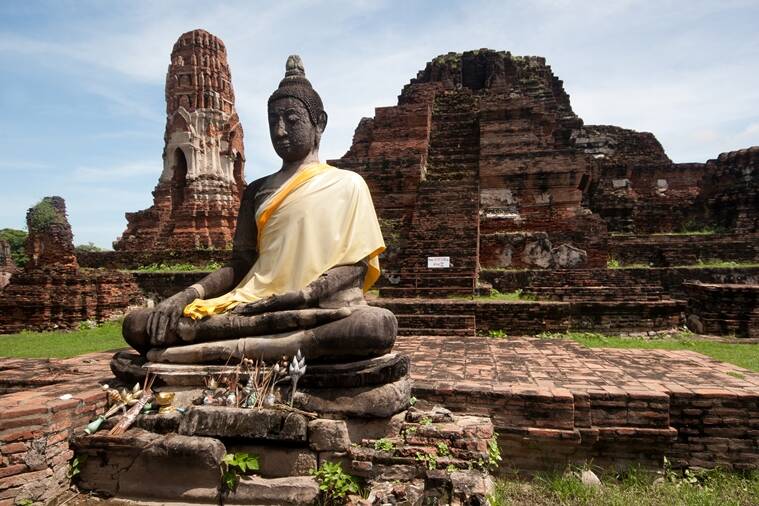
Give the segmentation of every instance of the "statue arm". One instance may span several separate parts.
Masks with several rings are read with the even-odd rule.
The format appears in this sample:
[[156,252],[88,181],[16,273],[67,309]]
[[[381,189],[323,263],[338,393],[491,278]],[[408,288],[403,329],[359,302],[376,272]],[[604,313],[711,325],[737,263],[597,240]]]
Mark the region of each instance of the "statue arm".
[[248,186],[244,192],[238,215],[238,220],[233,243],[232,258],[227,265],[209,274],[196,283],[159,303],[148,318],[147,323],[147,332],[151,339],[152,344],[159,345],[166,342],[169,334],[174,331],[186,305],[198,298],[207,299],[222,295],[233,289],[244,277],[248,273],[258,256],[257,243],[257,231],[255,223],[255,207],[254,198],[264,179],[260,179]]
[[351,288],[360,287],[367,267],[363,261],[353,265],[338,266],[330,269],[314,281],[301,290],[271,296],[259,301],[240,305],[233,310],[234,314],[250,316],[270,312],[300,309],[319,306],[323,303],[328,301],[338,293]]
[[220,296],[228,292],[238,285],[251,269],[258,257],[257,238],[257,230],[255,216],[255,196],[263,182],[263,177],[249,185],[244,192],[239,210],[233,245],[232,257],[227,265],[205,277],[191,287],[196,289],[199,294],[186,303],[198,298],[208,299]]

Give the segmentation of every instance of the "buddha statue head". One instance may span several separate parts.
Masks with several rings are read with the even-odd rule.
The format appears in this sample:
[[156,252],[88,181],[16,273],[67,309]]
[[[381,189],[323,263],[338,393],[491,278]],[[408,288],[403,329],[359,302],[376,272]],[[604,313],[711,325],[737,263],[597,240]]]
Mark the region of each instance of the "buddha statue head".
[[271,140],[276,153],[285,162],[295,162],[306,158],[310,153],[318,151],[321,136],[327,125],[327,116],[320,97],[306,77],[301,57],[292,54],[287,60],[285,76],[268,101],[268,117]]

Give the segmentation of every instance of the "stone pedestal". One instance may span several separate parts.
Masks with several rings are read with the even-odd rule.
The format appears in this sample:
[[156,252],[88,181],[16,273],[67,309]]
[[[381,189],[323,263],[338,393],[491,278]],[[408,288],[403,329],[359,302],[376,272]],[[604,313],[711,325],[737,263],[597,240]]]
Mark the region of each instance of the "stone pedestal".
[[[141,414],[124,436],[107,436],[107,427],[116,421],[108,421],[102,431],[92,436],[78,434],[72,443],[78,455],[87,455],[81,470],[80,487],[100,494],[138,500],[179,501],[213,504],[317,504],[320,487],[311,472],[326,462],[339,462],[345,472],[361,480],[369,496],[368,502],[356,496],[351,504],[375,504],[398,503],[417,505],[434,500],[441,504],[482,500],[493,490],[487,469],[496,462],[490,444],[494,439],[493,425],[488,418],[455,415],[441,407],[423,411],[412,407],[408,356],[394,353],[368,360],[345,364],[310,365],[299,382],[293,408],[282,404],[269,408],[240,408],[192,404],[203,395],[203,378],[232,372],[234,367],[206,365],[188,366],[147,363],[134,353],[118,352],[110,365],[117,375],[130,383],[143,377],[148,371],[156,376],[156,390],[175,392],[175,404],[185,408],[168,414]],[[245,453],[258,457],[260,469],[254,475],[242,476],[235,490],[225,490],[220,470],[226,453]]]

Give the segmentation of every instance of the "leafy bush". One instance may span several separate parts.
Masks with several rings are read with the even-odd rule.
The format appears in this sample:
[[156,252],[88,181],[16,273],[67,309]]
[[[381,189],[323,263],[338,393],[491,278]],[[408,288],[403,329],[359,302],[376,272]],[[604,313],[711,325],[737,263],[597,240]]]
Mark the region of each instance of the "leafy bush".
[[101,252],[106,250],[97,246],[91,242],[86,243],[88,244],[77,245],[74,250],[78,253],[95,252]]
[[7,241],[9,243],[11,252],[11,257],[16,265],[19,267],[23,267],[28,260],[28,258],[25,253],[25,242],[28,235],[26,231],[8,228],[0,229],[0,239]]
[[319,483],[319,488],[322,492],[323,496],[323,503],[326,505],[334,505],[343,504],[349,494],[359,494],[361,490],[360,484],[358,480],[344,471],[340,463],[334,463],[326,461],[317,469],[312,470],[312,474]]

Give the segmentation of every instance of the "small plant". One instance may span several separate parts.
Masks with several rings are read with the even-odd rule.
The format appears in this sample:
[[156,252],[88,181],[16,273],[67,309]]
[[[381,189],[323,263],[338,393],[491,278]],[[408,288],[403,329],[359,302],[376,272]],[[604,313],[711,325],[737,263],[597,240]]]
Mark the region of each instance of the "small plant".
[[436,447],[437,455],[441,457],[447,457],[451,455],[451,453],[450,449],[446,443],[441,441],[436,444]]
[[729,371],[725,373],[727,374],[738,379],[745,379],[745,375],[739,372],[735,371]]
[[493,437],[489,440],[488,445],[488,461],[487,463],[490,468],[494,468],[498,466],[502,460],[501,454],[497,439],[498,435],[497,433],[494,433]]
[[75,480],[77,476],[81,473],[81,466],[85,463],[87,459],[87,455],[74,455],[74,457],[70,460],[67,475],[70,480]]
[[414,406],[416,403],[418,399],[414,396],[411,396],[409,399],[409,404],[410,406]]
[[458,471],[458,469],[455,465],[451,464],[449,464],[446,468],[446,472],[451,473]]
[[34,504],[34,500],[27,498],[23,498],[25,499],[17,499],[15,503],[16,506],[30,506]]
[[394,443],[390,440],[386,438],[382,438],[375,441],[374,445],[374,449],[379,451],[390,452],[394,451],[395,447]]
[[53,223],[63,223],[64,219],[55,208],[50,197],[42,198],[42,200],[28,211],[27,217],[29,228],[34,231],[42,231],[48,229]]
[[432,422],[431,418],[427,416],[423,416],[419,421],[419,425],[422,426],[428,426],[432,424]]
[[224,455],[222,463],[222,481],[225,488],[230,491],[235,490],[241,476],[260,469],[258,457],[244,452],[237,453],[229,453]]
[[617,259],[613,258],[609,258],[607,262],[607,268],[610,269],[617,269],[621,267],[620,261]]
[[489,330],[488,332],[488,336],[492,338],[506,338],[507,336],[506,332],[502,330],[498,329],[494,330]]
[[415,456],[415,460],[424,464],[427,469],[431,470],[435,470],[437,467],[437,459],[436,455],[417,452]]
[[323,503],[326,505],[334,505],[343,504],[349,494],[359,494],[361,489],[359,481],[354,477],[346,473],[342,468],[341,464],[325,461],[318,469],[314,469],[310,472],[315,478],[319,484],[319,488],[322,492],[323,496]]

